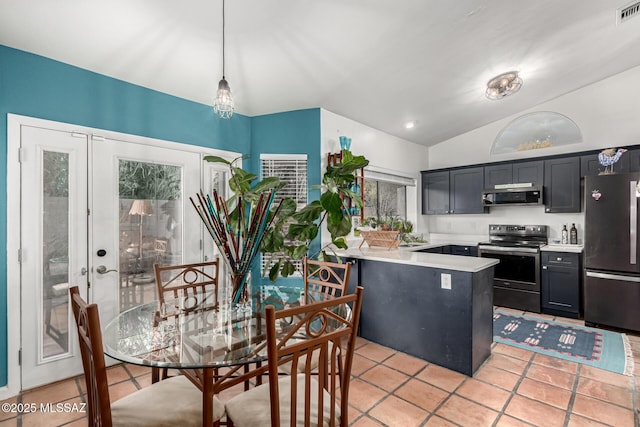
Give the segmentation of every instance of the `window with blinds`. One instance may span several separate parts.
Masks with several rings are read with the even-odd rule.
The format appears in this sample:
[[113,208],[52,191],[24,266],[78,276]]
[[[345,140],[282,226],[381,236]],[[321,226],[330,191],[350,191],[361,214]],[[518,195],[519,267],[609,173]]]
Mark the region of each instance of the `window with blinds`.
[[[261,154],[260,158],[261,162],[261,179],[276,176],[287,185],[277,193],[274,202],[277,205],[283,199],[288,197],[295,200],[299,209],[307,205],[308,201],[307,180],[307,155],[291,154]],[[267,274],[272,265],[274,260],[277,260],[283,254],[273,254],[273,256],[262,256],[261,265],[262,275]],[[301,261],[294,262],[298,271],[302,271],[302,265]]]

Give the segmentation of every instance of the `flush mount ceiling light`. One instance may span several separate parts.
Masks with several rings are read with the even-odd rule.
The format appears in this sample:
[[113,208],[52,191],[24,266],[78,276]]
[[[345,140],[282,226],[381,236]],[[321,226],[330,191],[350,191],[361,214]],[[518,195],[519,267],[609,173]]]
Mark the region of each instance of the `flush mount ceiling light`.
[[229,119],[232,117],[234,110],[234,104],[229,85],[225,78],[225,0],[222,0],[222,78],[219,82],[216,96],[213,107],[216,114],[223,119]]
[[404,127],[407,129],[412,129],[416,127],[417,123],[417,121],[413,120],[414,121],[409,121],[404,124]]
[[485,93],[486,97],[493,100],[499,100],[518,91],[522,85],[522,80],[518,75],[518,71],[511,71],[499,75],[491,79],[487,84],[487,89]]

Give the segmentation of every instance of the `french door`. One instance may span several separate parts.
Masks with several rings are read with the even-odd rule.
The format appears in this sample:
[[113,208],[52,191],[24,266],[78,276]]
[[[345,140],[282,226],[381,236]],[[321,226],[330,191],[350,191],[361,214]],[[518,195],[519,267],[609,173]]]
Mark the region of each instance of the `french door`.
[[82,366],[79,362],[77,338],[72,332],[73,317],[68,299],[68,284],[78,285],[85,297],[88,283],[88,272],[87,249],[88,236],[86,204],[87,198],[87,135],[77,135],[67,132],[24,126],[21,130],[21,211],[20,230],[21,286],[22,360],[21,367],[23,389],[57,380],[60,373],[71,375],[81,372]]
[[198,262],[202,260],[201,228],[199,219],[190,204],[189,197],[194,195],[200,190],[201,162],[200,154],[103,138],[94,138],[92,142],[92,168],[89,225],[91,230],[89,258],[92,279],[89,291],[89,299],[98,303],[101,319],[105,324],[120,312],[136,305],[157,299],[153,268],[153,263],[176,264],[187,262]]
[[197,262],[216,255],[211,242],[203,239],[200,221],[188,198],[202,189],[209,191],[213,186],[226,190],[228,177],[225,171],[203,164],[200,151],[193,147],[123,135],[108,137],[66,129],[69,125],[57,124],[61,126],[20,126],[20,255],[21,389],[27,389],[81,373],[82,369],[73,316],[68,298],[68,286],[79,286],[83,297],[98,304],[103,326],[120,312],[136,305],[156,299],[153,263],[169,264]]

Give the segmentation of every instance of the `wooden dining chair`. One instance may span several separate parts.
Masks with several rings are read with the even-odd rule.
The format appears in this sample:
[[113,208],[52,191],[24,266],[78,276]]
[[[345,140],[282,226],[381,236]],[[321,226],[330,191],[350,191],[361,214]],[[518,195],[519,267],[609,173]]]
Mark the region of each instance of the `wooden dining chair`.
[[306,257],[303,258],[304,298],[305,303],[309,302],[309,296],[321,294],[334,297],[346,294],[350,274],[351,262],[341,263],[313,260]]
[[190,298],[198,298],[204,295],[208,294],[215,298],[214,304],[218,297],[219,275],[219,259],[207,262],[175,265],[165,265],[154,264],[155,279],[159,303],[164,303],[170,300],[176,300],[180,299],[184,301]]
[[[69,289],[70,298],[77,327],[87,393],[88,413],[88,427],[135,426],[159,427],[164,426],[202,426],[202,394],[185,376],[177,376],[162,382],[148,386],[112,403],[110,400],[101,329],[97,304],[87,304],[80,295],[78,287],[74,286]],[[224,415],[224,405],[214,397],[214,418],[217,426]]]
[[[308,303],[319,296],[323,298],[343,296],[347,293],[347,288],[350,275],[351,263],[338,263],[315,260],[303,257],[304,281],[304,302]],[[318,351],[309,360],[310,367],[313,371],[318,366]],[[307,366],[307,360],[301,360],[298,366],[298,372],[304,372]],[[288,373],[292,366],[291,364],[281,366],[281,371]]]
[[[207,262],[175,265],[164,265],[154,264],[155,281],[159,303],[164,306],[171,301],[178,301],[182,302],[182,307],[175,307],[175,309],[188,310],[195,310],[205,304],[215,305],[218,301],[219,289],[219,259]],[[168,370],[164,368],[154,368],[152,370],[152,383],[168,378]],[[171,312],[171,308],[165,307],[164,312]]]
[[[358,286],[354,294],[276,311],[274,306],[265,307],[269,382],[249,390],[229,400],[225,406],[228,424],[237,427],[260,426],[347,426],[350,377],[362,300],[363,288]],[[319,352],[318,375],[313,375],[308,362],[304,372],[299,373],[297,368],[300,360],[312,358],[315,352]],[[280,375],[279,367],[290,362],[293,367],[289,375]],[[345,304],[352,304],[351,316],[346,316]]]

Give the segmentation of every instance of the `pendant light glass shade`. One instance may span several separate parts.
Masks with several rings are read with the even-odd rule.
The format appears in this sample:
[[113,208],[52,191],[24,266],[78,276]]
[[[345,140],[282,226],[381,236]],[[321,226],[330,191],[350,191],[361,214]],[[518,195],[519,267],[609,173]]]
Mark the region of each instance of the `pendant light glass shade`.
[[234,110],[234,104],[230,88],[227,81],[223,76],[218,85],[217,95],[216,96],[213,107],[214,107],[214,112],[224,119],[229,119],[232,117]]

